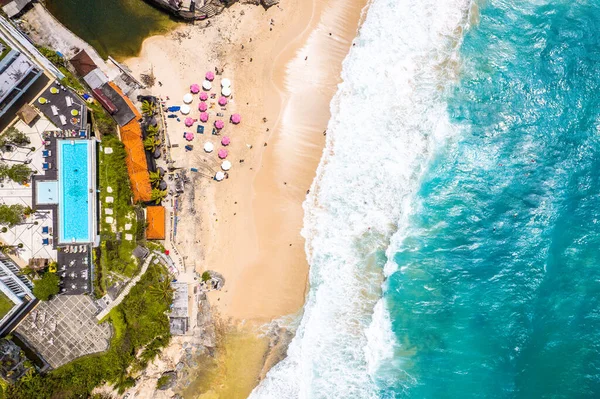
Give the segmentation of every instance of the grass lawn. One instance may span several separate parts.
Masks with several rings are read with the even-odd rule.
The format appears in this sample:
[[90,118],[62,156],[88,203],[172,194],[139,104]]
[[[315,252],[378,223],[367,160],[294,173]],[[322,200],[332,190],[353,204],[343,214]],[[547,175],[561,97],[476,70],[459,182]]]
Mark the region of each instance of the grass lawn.
[[0,319],[6,315],[12,308],[15,305],[7,296],[0,292]]
[[[99,280],[98,285],[103,292],[107,287],[108,277],[112,272],[114,278],[134,276],[139,268],[139,262],[131,255],[137,244],[137,219],[134,207],[131,202],[132,194],[125,159],[126,155],[123,144],[114,136],[103,136],[102,143],[102,148],[111,148],[113,152],[107,155],[103,150],[99,155],[99,167],[98,171],[101,192],[100,197],[104,212],[101,216],[100,230],[101,234],[100,261],[99,261],[101,273],[97,273]],[[107,197],[113,197],[114,203],[105,202]],[[112,224],[106,221],[107,216],[114,218]],[[107,208],[112,209],[112,216],[105,213]],[[131,240],[126,240],[128,233],[132,236]]]
[[6,56],[12,49],[4,40],[0,39],[0,44],[1,44],[3,49],[1,53],[0,54],[0,61],[6,57]]

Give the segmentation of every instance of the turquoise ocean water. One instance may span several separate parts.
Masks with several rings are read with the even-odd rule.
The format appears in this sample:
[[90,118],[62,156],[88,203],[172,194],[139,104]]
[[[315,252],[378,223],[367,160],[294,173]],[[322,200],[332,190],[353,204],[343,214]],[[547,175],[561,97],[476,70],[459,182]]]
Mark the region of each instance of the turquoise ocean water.
[[[344,67],[343,82],[333,102],[327,148],[304,210],[311,286],[300,327],[284,361],[277,365],[252,394],[252,398],[600,398],[600,1],[566,0],[409,1],[374,0]],[[365,121],[355,110],[378,117]]]

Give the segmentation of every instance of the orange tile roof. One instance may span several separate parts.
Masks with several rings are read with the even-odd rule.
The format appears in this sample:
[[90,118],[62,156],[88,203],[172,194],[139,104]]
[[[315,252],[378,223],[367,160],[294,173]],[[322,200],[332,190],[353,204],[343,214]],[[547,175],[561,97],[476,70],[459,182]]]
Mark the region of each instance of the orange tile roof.
[[127,154],[126,161],[132,188],[134,202],[146,202],[151,200],[152,190],[146,160],[146,156],[142,140],[142,133],[140,124],[136,120],[132,120],[120,129],[121,136],[121,140],[125,146],[125,150]]
[[111,81],[108,84],[124,99],[127,104],[134,114],[135,116],[135,120],[139,120],[143,117],[142,116],[129,97],[125,95],[122,91],[116,84]]
[[152,240],[164,240],[166,232],[165,221],[165,208],[162,206],[148,206],[146,209],[146,217],[147,223],[146,234],[146,238]]

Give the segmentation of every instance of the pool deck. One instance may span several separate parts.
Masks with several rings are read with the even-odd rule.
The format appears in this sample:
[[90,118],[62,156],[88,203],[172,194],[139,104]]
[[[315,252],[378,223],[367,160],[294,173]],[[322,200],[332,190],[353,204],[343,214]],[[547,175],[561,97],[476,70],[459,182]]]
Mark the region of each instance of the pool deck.
[[[6,233],[0,233],[0,241],[12,245],[22,244],[23,248],[19,249],[16,256],[12,257],[21,267],[25,266],[30,258],[39,258],[56,259],[56,250],[54,246],[43,244],[43,238],[52,238],[51,235],[42,233],[43,227],[53,227],[53,210],[49,208],[30,216],[25,223],[8,229]],[[35,171],[34,180],[43,177],[46,173],[41,169],[44,161],[43,154],[42,135],[44,131],[56,129],[48,119],[41,116],[31,127],[20,121],[14,126],[29,137],[32,146],[35,150],[19,148],[12,152],[5,152],[1,155],[6,159],[17,162],[27,162],[28,166]],[[35,208],[32,194],[35,184],[23,185],[7,180],[0,187],[0,203],[8,205],[19,204]]]

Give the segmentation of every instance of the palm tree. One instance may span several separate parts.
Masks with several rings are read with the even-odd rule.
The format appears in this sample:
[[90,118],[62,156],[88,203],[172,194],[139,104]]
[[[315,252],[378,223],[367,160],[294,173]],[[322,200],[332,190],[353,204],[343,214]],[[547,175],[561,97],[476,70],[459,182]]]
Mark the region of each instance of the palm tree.
[[153,189],[152,190],[151,197],[151,201],[152,201],[156,204],[160,204],[162,200],[164,200],[167,195],[167,191],[165,190],[160,190],[155,188]]
[[161,173],[157,171],[155,172],[149,172],[150,180],[151,183],[153,187],[158,187],[162,179],[160,174]]
[[31,142],[28,136],[22,132],[17,129],[13,126],[8,128],[4,133],[5,134],[0,135],[0,147],[6,147],[10,145],[23,148],[30,144]]
[[144,139],[143,143],[145,150],[152,152],[153,152],[161,145],[161,141],[156,139],[152,137],[146,137],[148,138]]
[[145,99],[142,103],[142,113],[147,116],[151,116],[154,115],[155,111],[155,107],[154,103],[152,103],[146,100]]
[[146,133],[147,137],[155,137],[158,133],[159,130],[158,127],[159,126],[151,125],[152,124],[148,125],[146,129]]
[[172,288],[171,283],[168,279],[164,279],[155,285],[149,286],[149,293],[153,296],[160,300],[169,302],[172,300],[172,296],[175,290]]
[[16,245],[9,245],[4,243],[0,243],[0,253],[7,255],[17,254],[19,251],[19,249],[23,248],[23,244],[21,243],[20,243]]

